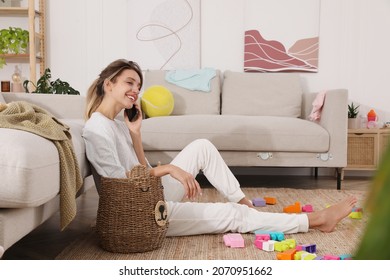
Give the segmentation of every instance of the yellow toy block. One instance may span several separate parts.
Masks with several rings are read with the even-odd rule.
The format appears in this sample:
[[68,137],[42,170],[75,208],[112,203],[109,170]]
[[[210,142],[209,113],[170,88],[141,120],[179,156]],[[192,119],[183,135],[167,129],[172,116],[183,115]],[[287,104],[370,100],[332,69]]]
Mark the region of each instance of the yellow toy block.
[[296,240],[294,239],[285,239],[284,241],[288,246],[290,249],[294,249],[296,246]]
[[274,244],[274,250],[279,252],[283,252],[289,249],[289,248],[288,244],[283,241],[279,242],[280,241],[276,241]]
[[351,212],[349,215],[350,218],[355,219],[361,219],[362,217],[362,212]]
[[302,255],[308,252],[304,251],[297,251],[294,256],[294,260],[302,260]]
[[312,253],[307,253],[302,255],[302,260],[314,260],[317,256],[316,254]]

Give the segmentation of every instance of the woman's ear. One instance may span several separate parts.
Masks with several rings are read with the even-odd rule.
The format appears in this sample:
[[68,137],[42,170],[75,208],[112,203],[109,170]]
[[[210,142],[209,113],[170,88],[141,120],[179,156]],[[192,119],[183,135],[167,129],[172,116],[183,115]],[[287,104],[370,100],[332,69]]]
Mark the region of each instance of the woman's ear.
[[106,79],[105,78],[103,85],[103,87],[105,92],[110,92],[112,89],[112,82],[110,80]]

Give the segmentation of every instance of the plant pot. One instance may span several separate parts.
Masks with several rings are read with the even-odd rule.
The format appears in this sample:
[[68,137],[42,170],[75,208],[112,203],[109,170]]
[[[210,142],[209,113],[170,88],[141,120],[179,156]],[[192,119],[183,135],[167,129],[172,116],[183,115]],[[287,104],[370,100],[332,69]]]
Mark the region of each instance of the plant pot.
[[358,118],[348,118],[348,128],[351,129],[355,129],[359,128],[359,125]]

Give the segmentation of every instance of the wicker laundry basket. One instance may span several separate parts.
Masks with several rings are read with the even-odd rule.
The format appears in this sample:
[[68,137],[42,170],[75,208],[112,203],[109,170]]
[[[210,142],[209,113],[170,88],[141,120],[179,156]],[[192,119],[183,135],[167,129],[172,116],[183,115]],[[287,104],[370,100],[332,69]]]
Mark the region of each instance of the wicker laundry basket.
[[167,215],[167,210],[163,194],[163,188],[159,177],[151,176],[148,169],[141,165],[137,165],[131,170],[129,178],[123,179],[101,177],[101,187],[97,217],[96,228],[101,247],[108,251],[118,253],[129,253],[150,251],[161,247],[168,228]]

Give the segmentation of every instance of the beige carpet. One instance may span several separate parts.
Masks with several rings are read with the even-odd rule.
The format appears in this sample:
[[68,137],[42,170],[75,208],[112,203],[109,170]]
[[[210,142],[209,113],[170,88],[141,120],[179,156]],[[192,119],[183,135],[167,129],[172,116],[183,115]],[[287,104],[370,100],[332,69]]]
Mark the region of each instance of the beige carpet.
[[[56,259],[65,260],[155,260],[163,259],[168,260],[206,260],[210,259],[225,260],[243,260],[247,259],[254,260],[259,259],[272,260],[276,259],[276,252],[267,252],[257,249],[253,243],[255,234],[243,234],[245,241],[245,248],[227,248],[223,242],[223,234],[180,237],[166,237],[162,247],[156,250],[144,253],[124,254],[117,254],[108,252],[100,248],[98,240],[93,227],[90,233],[76,241],[59,254]],[[364,205],[366,193],[362,191],[331,190],[319,189],[315,190],[284,188],[244,188],[244,192],[251,198],[269,196],[277,197],[277,204],[257,208],[261,211],[282,212],[284,207],[299,201],[301,205],[310,204],[317,210],[321,209],[330,204],[334,204],[348,195],[353,194],[358,198],[360,206]],[[307,233],[285,235],[287,238],[294,238],[298,244],[313,243],[317,245],[317,255],[334,254],[332,255],[353,254],[359,243],[368,219],[367,214],[363,214],[363,219],[358,220],[347,217],[338,224],[335,231],[331,233],[325,233],[315,230],[311,230]],[[224,201],[214,189],[205,189],[201,201]]]

